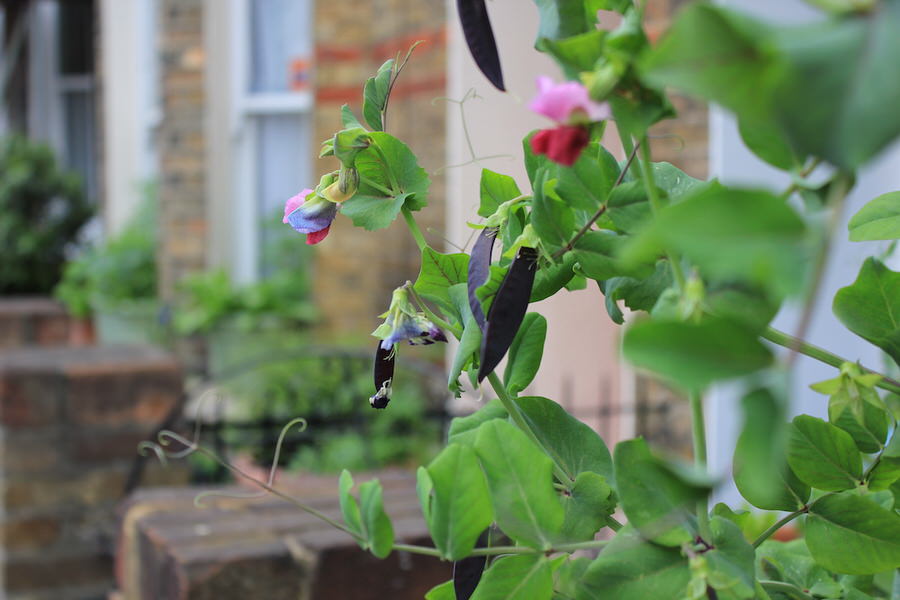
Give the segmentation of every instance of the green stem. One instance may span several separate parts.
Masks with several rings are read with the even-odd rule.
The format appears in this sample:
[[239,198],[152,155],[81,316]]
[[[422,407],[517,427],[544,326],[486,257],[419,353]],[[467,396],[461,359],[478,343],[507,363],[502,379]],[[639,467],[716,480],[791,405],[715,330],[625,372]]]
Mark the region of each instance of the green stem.
[[401,212],[412,235],[420,251],[422,251],[427,247],[427,243],[410,209],[403,205]]
[[[707,450],[702,393],[692,392],[690,398],[694,455],[694,461],[699,470],[705,471],[707,464]],[[707,497],[698,501],[697,508],[698,523],[701,539],[711,543],[712,538],[710,529]]]
[[760,580],[759,582],[764,588],[775,591],[779,591],[798,599],[803,600],[814,600],[813,596],[809,595],[800,588],[794,585],[787,583],[774,581]]
[[502,382],[495,372],[491,372],[487,377],[498,398],[513,421],[529,438],[533,442],[540,448],[544,450],[545,454],[550,457],[553,462],[553,466],[554,474],[559,481],[568,483],[574,481],[574,477],[568,474],[565,469],[561,466],[559,458],[548,448],[542,444],[528,423],[521,409],[511,396],[507,392]]
[[[656,186],[651,167],[651,155],[649,143],[645,135],[638,143],[642,159],[639,162],[641,176],[654,217],[659,213],[662,208],[658,190]],[[671,253],[668,253],[667,257],[670,264],[675,281],[679,291],[683,293],[686,288],[686,281],[679,258]]]
[[388,188],[376,182],[364,177],[360,177],[360,182],[365,184],[380,191],[388,196],[393,196],[394,192]]
[[757,538],[753,543],[753,547],[757,548],[766,540],[781,528],[799,516],[808,512],[808,507],[805,506],[789,514],[774,524],[757,537]]
[[[852,361],[776,329],[769,327],[760,335],[765,339],[789,349],[794,348],[800,353],[829,365],[839,368],[845,363]],[[860,366],[865,372],[882,376],[882,380],[878,382],[875,386],[900,395],[900,383],[874,370]]]
[[610,515],[611,516],[607,516],[607,524],[613,531],[617,532],[622,529],[623,525],[620,522]]
[[456,338],[460,339],[464,331],[459,327],[453,325],[440,317],[427,306],[415,290],[413,286],[409,281],[406,286],[409,292],[418,306],[433,323],[438,326],[453,333]]
[[891,600],[900,600],[900,569],[895,570],[892,588]]
[[[815,258],[811,280],[806,292],[806,296],[795,334],[796,339],[804,339],[811,323],[814,307],[824,276],[833,238],[838,228],[843,210],[844,203],[851,186],[851,181],[848,175],[839,174],[831,184],[826,202],[829,212],[829,219]],[[788,369],[792,366],[799,350],[795,347],[791,347],[786,362]]]
[[[546,551],[523,546],[498,546],[473,549],[469,556],[492,556],[510,554],[547,554],[561,552],[574,552],[580,550],[601,548],[608,544],[608,540],[593,540],[591,541],[557,545]],[[395,544],[393,550],[441,558],[441,553],[435,548],[405,544]]]
[[[551,255],[554,259],[558,258],[567,252],[572,250],[576,242],[591,229],[593,225],[607,210],[609,197],[607,197],[603,204],[597,210],[594,214],[581,228],[565,246]],[[621,184],[636,156],[637,148],[635,148],[630,154],[613,185],[610,189],[610,195],[614,189]]]
[[[798,178],[802,180],[809,176],[822,162],[821,158],[817,158],[812,161],[798,173]],[[782,200],[788,200],[792,194],[801,188],[800,184],[795,180],[784,190],[780,196]]]

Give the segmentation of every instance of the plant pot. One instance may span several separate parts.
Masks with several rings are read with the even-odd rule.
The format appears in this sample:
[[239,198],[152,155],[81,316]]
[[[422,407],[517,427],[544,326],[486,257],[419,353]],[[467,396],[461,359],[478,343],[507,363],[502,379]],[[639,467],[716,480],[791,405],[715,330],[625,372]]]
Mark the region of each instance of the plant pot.
[[167,340],[167,330],[160,321],[160,306],[156,300],[136,300],[112,304],[100,302],[93,303],[94,320],[97,342],[104,345],[121,344],[164,344]]

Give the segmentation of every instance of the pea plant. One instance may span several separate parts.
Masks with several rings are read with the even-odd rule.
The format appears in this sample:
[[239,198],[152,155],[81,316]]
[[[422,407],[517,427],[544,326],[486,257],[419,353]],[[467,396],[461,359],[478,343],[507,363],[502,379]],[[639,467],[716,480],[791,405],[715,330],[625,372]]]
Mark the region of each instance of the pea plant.
[[[404,550],[454,562],[454,577],[428,592],[428,600],[517,598],[530,600],[763,599],[900,599],[900,435],[900,382],[803,340],[829,251],[858,171],[900,135],[900,0],[809,0],[827,13],[811,25],[774,26],[704,1],[685,6],[661,40],[651,46],[643,26],[643,6],[630,0],[534,0],[541,18],[536,47],[556,60],[561,74],[540,76],[531,109],[547,117],[547,127],[523,139],[529,189],[522,190],[509,175],[482,170],[476,241],[469,252],[445,253],[428,245],[414,218],[428,203],[429,178],[407,146],[384,129],[391,88],[408,58],[387,61],[365,85],[361,119],[343,106],[343,129],[322,144],[321,156],[337,159],[340,168],[287,202],[284,219],[311,244],[323,242],[334,218],[350,218],[355,226],[376,231],[402,216],[422,255],[419,276],[394,292],[378,329],[371,406],[389,411],[395,364],[410,345],[459,340],[448,376],[449,389],[458,394],[464,382],[490,388],[495,399],[451,424],[445,449],[417,474],[419,500],[434,546],[415,546],[396,542],[377,479],[356,485],[346,470],[339,480],[343,522],[328,520],[377,557]],[[694,466],[679,464],[660,456],[641,438],[619,442],[610,453],[603,439],[550,398],[521,395],[538,372],[548,324],[529,304],[586,284],[600,286],[609,318],[624,327],[620,345],[625,360],[681,389],[692,413]],[[653,162],[648,127],[675,114],[664,90],[671,88],[724,107],[736,116],[744,142],[759,158],[791,175],[785,190],[742,188],[692,178],[668,163]],[[874,255],[833,299],[833,313],[847,329],[900,362],[900,275]],[[707,474],[703,395],[710,385],[730,379],[743,389],[743,422],[733,459],[734,482],[747,504],[733,507],[708,502],[718,481]],[[827,405],[828,420],[803,414],[787,422],[789,366],[799,353],[833,366],[834,378],[809,383]],[[849,220],[849,237],[857,243],[900,239],[900,191],[874,198]],[[503,89],[500,62],[483,2],[460,0],[460,19],[473,56],[491,83]],[[769,323],[786,300],[805,306],[797,332],[778,332]],[[600,142],[611,121],[626,155],[618,161]],[[613,12],[621,13],[614,29],[597,22]],[[787,524],[800,537],[778,542]],[[773,344],[788,348],[776,361]]]

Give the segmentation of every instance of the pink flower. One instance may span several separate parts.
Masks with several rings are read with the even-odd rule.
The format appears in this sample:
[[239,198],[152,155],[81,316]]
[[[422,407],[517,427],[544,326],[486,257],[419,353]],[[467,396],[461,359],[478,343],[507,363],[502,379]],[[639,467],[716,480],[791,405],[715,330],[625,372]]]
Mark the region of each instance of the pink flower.
[[587,89],[580,83],[573,81],[556,84],[548,77],[542,76],[537,79],[538,95],[529,105],[532,110],[553,120],[559,125],[555,128],[541,130],[530,139],[531,148],[534,153],[545,155],[553,161],[566,166],[573,166],[590,140],[588,125],[592,122],[610,118],[609,104],[596,102],[590,99]]
[[529,106],[534,112],[545,116],[561,124],[572,124],[597,121],[609,118],[611,112],[607,103],[598,103],[590,99],[586,88],[580,83],[573,81],[569,81],[559,84],[555,84],[552,79],[546,76],[542,76],[537,78],[538,95]]
[[312,189],[305,189],[286,201],[284,214],[283,223],[288,224],[296,231],[307,235],[306,243],[311,245],[321,242],[327,235],[338,210],[338,205],[318,196]]

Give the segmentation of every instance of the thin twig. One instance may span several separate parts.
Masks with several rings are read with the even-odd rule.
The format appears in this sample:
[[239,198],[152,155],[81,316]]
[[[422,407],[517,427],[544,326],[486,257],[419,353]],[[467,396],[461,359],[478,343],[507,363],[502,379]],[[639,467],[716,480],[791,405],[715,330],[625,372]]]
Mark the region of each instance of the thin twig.
[[[574,248],[574,244],[590,230],[593,225],[607,210],[609,198],[607,197],[606,201],[574,236],[565,246],[553,254],[551,258],[556,259]],[[638,143],[631,152],[626,163],[621,170],[609,193],[621,184],[629,168],[635,159],[640,143]]]

